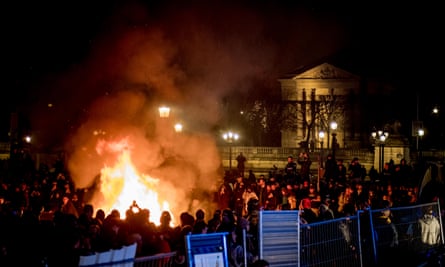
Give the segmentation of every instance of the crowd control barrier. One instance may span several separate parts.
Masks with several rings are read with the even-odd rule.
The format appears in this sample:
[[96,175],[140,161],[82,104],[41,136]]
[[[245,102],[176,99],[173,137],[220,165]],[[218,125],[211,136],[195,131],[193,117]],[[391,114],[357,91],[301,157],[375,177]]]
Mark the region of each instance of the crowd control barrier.
[[[405,258],[399,260],[399,264],[404,260],[415,266],[425,266],[421,263],[428,261],[434,251],[439,253],[434,260],[443,264],[444,248],[443,215],[438,201],[435,202],[403,207],[391,207],[383,209],[375,209],[359,210],[356,215],[308,224],[302,223],[298,210],[266,211],[259,211],[258,254],[260,259],[265,259],[274,267],[287,267],[358,266],[362,267],[371,266],[385,266],[387,257],[394,258],[395,254],[387,254],[396,251]],[[79,266],[84,267],[110,266],[117,267],[126,266],[145,267],[176,266],[176,252],[158,254],[153,256],[134,258],[134,254],[128,256],[115,256],[121,255],[123,251],[113,251],[89,256],[82,256]],[[219,267],[229,267],[227,263],[226,241],[223,236],[217,236],[216,240],[211,233],[207,239],[204,234],[199,237],[189,237],[186,242],[188,242],[188,260],[195,266],[200,261],[214,258],[223,255],[222,260],[218,261]]]

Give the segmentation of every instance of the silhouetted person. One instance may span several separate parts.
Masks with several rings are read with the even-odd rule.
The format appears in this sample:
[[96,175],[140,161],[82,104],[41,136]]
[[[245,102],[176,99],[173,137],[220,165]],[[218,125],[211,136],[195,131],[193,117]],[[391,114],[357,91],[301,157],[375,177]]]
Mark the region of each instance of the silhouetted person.
[[307,181],[311,182],[310,181],[310,175],[311,175],[310,171],[310,167],[312,163],[312,162],[309,157],[308,153],[304,152],[300,154],[297,161],[300,166],[300,169],[299,174],[302,182]]
[[247,158],[244,156],[242,152],[241,151],[237,157],[236,157],[238,173],[244,178],[245,166],[246,161],[247,163]]
[[293,156],[288,156],[287,161],[287,163],[284,169],[284,180],[288,183],[295,184],[295,183],[299,184],[301,181],[298,179],[297,174],[297,165],[295,161],[294,160]]
[[327,180],[325,181],[329,181],[331,180],[335,182],[337,182],[338,178],[338,169],[336,160],[333,158],[332,154],[328,154],[327,159],[326,158],[324,169],[325,167],[324,178]]

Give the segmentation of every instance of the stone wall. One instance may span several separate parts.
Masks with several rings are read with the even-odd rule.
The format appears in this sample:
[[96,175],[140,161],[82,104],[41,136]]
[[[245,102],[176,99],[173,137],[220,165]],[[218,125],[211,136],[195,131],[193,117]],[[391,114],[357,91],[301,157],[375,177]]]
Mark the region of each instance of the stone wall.
[[[296,159],[298,157],[299,153],[305,150],[298,148],[272,147],[232,147],[232,169],[236,169],[237,163],[235,159],[237,155],[241,152],[247,157],[246,169],[246,173],[251,169],[257,177],[261,174],[267,175],[275,166],[282,171],[287,163],[288,156],[291,155]],[[375,165],[374,164],[374,153],[366,149],[337,149],[335,153],[337,159],[342,159],[347,167],[349,163],[354,157],[358,157],[361,163],[368,171],[373,164],[377,169],[379,164]],[[318,172],[320,155],[323,158],[323,165],[327,155],[332,152],[328,150],[313,149],[315,150],[309,152],[309,156],[312,161],[311,169],[313,174],[317,174]],[[223,167],[227,170],[229,169],[229,153],[230,149],[227,147],[220,147],[219,150],[221,155]]]
[[[242,147],[234,146],[232,149],[232,169],[236,169],[237,163],[235,159],[237,155],[241,152],[247,157],[246,170],[246,174],[251,168],[257,177],[261,174],[267,175],[275,166],[280,170],[283,170],[287,162],[287,158],[290,154],[295,158],[304,150],[299,148],[279,147]],[[373,166],[377,171],[379,168],[379,146],[374,151],[367,149],[337,149],[335,152],[337,159],[343,159],[346,168],[353,158],[357,157],[360,163],[365,167],[367,171]],[[419,161],[419,153],[415,151],[410,151],[408,147],[404,146],[400,147],[396,146],[385,146],[384,151],[385,163],[392,159],[397,165],[403,157],[412,165]],[[326,150],[315,149],[308,154],[313,162],[311,170],[314,175],[318,175],[319,161],[320,155],[322,155],[323,163],[326,159],[326,156],[332,151]],[[434,161],[443,161],[445,158],[445,151],[422,151],[421,155],[425,160]],[[227,170],[229,169],[229,147],[219,147],[223,167]]]

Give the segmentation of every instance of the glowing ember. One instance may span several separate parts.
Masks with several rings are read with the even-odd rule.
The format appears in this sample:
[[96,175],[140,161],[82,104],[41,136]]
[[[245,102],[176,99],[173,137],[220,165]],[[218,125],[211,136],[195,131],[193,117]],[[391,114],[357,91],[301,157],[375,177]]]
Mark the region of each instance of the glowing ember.
[[104,203],[101,204],[103,210],[108,214],[114,209],[119,210],[122,219],[135,201],[141,209],[148,209],[150,212],[150,221],[158,225],[161,213],[165,210],[170,211],[168,202],[163,201],[161,206],[156,189],[158,187],[159,180],[145,175],[139,175],[132,163],[130,157],[130,153],[128,149],[123,149],[123,151],[114,167],[104,167],[101,171],[101,190],[104,197]]

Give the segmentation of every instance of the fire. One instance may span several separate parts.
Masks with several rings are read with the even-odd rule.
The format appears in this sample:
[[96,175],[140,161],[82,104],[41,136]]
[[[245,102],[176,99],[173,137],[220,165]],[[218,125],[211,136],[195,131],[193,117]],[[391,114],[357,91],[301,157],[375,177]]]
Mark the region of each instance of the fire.
[[166,210],[171,212],[167,201],[160,202],[156,189],[159,185],[159,179],[153,178],[147,175],[140,174],[132,164],[129,149],[122,149],[115,166],[111,167],[104,167],[101,171],[101,190],[103,197],[102,209],[108,214],[114,209],[118,210],[121,214],[121,218],[125,217],[126,211],[131,208],[134,202],[142,209],[148,209],[150,212],[150,221],[158,225],[162,211]]

